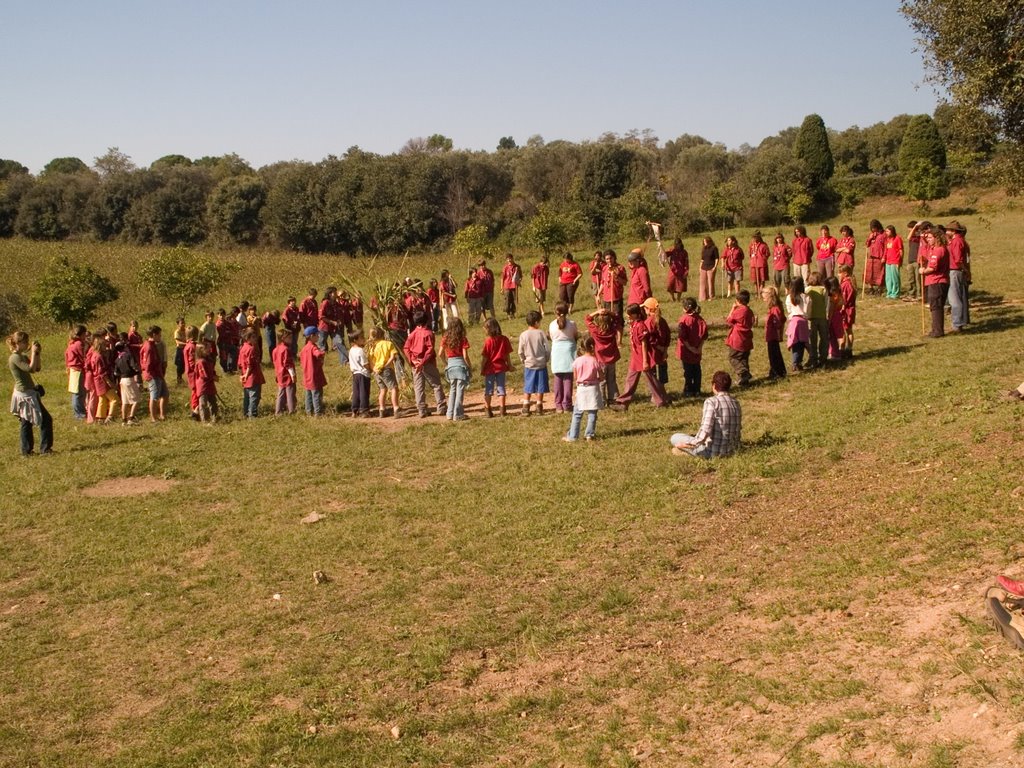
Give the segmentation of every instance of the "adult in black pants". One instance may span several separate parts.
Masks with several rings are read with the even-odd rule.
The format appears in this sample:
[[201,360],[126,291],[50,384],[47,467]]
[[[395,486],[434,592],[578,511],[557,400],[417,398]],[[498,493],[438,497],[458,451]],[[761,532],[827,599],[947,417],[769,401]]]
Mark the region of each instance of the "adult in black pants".
[[930,227],[922,233],[922,242],[920,253],[924,265],[919,270],[923,277],[925,294],[931,317],[931,329],[927,336],[935,338],[944,336],[944,311],[949,285],[949,257],[944,234],[934,227]]

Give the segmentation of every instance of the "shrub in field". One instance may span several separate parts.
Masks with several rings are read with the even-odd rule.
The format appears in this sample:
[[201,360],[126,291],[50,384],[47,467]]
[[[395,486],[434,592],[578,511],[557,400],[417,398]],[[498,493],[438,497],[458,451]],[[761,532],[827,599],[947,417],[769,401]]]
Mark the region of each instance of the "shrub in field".
[[199,299],[216,290],[224,284],[237,266],[214,261],[181,245],[168,249],[144,262],[138,272],[138,282],[164,300],[175,303],[183,313],[195,305]]
[[15,232],[31,239],[52,240],[62,239],[86,229],[88,201],[96,185],[96,176],[90,173],[78,173],[72,174],[49,172],[42,175],[39,180],[20,197],[18,214],[15,223]]
[[453,236],[452,247],[453,253],[458,256],[465,256],[468,260],[474,257],[482,257],[490,255],[490,240],[488,236],[487,229],[484,225],[474,224],[461,229]]
[[549,256],[553,251],[563,249],[583,236],[584,226],[580,218],[569,214],[557,212],[546,206],[541,206],[540,210],[528,223],[522,233],[522,241],[530,247],[539,249]]
[[105,277],[97,273],[91,266],[72,264],[67,256],[58,256],[50,264],[29,300],[31,307],[39,314],[56,323],[69,326],[78,323],[84,323],[93,318],[100,307],[119,298],[119,290]]
[[821,187],[834,173],[834,162],[832,153],[830,148],[828,135],[822,118],[817,113],[806,116],[799,130],[794,147],[794,156],[804,163],[815,187]]

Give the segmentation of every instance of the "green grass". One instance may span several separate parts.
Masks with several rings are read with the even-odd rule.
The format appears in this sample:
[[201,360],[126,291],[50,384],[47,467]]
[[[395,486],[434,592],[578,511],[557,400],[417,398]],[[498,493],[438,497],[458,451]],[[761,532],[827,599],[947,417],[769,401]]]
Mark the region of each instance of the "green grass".
[[[595,444],[563,445],[567,418],[481,419],[455,425],[413,420],[396,428],[338,418],[238,421],[204,429],[181,417],[182,390],[171,391],[176,413],[160,427],[90,429],[69,419],[56,333],[43,336],[47,403],[56,416],[57,454],[49,459],[20,460],[14,418],[0,420],[0,678],[0,765],[139,766],[659,765],[773,764],[786,753],[788,765],[986,765],[993,733],[1024,718],[1020,658],[988,629],[978,594],[994,572],[1015,568],[1024,465],[1023,409],[994,397],[1023,378],[1024,262],[1014,212],[995,208],[963,216],[975,254],[975,331],[926,344],[917,305],[861,299],[855,365],[742,391],[745,450],[729,461],[680,461],[666,453],[668,433],[697,424],[700,403],[601,414]],[[246,297],[266,305],[361,268],[347,260],[270,252],[225,254],[251,270],[209,303],[216,306]],[[0,241],[0,255],[28,285],[56,247],[103,265],[125,285],[124,301],[103,315],[123,322],[133,316],[171,319],[125,277],[144,249],[88,244],[49,245]],[[100,499],[82,493],[105,479],[169,477],[171,489],[150,495]],[[705,376],[725,365],[722,300],[703,310],[715,324],[705,357]],[[444,257],[376,263],[385,275],[437,273]],[[989,704],[970,732],[945,733],[954,712]],[[329,402],[347,402],[347,375],[329,360]],[[223,395],[238,413],[238,382],[224,380]],[[752,366],[762,376],[768,365],[758,343]],[[298,522],[312,509],[326,516],[314,526]],[[905,222],[911,213],[897,206],[884,218]],[[315,585],[312,571],[325,570],[331,581]],[[1003,740],[1019,751],[1020,734]],[[675,364],[670,388],[682,384]]]

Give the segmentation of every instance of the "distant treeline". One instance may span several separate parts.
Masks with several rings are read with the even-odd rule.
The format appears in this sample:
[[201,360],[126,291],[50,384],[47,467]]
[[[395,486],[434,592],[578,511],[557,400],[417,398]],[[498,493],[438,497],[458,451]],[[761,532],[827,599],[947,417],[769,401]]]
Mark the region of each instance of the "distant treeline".
[[503,138],[494,152],[453,151],[451,139],[440,135],[411,140],[397,154],[377,155],[353,147],[340,157],[330,156],[317,163],[282,161],[255,170],[237,155],[193,159],[171,154],[142,169],[115,148],[89,166],[78,158],[56,158],[36,177],[16,160],[0,160],[0,235],[52,240],[75,238],[166,244],[270,245],[310,252],[371,253],[444,248],[458,231],[470,225],[485,226],[488,238],[509,245],[531,244],[530,223],[540,212],[561,222],[560,232],[572,242],[604,243],[639,238],[648,219],[666,222],[672,234],[740,225],[774,225],[830,216],[867,196],[900,193],[922,200],[943,197],[952,182],[980,181],[999,148],[994,127],[978,130],[979,119],[959,120],[954,108],[943,104],[932,117],[901,115],[869,127],[829,132],[816,114],[760,143],[735,150],[689,134],[661,143],[649,130],[605,135],[592,142],[545,141],[537,135],[520,146],[510,137]]

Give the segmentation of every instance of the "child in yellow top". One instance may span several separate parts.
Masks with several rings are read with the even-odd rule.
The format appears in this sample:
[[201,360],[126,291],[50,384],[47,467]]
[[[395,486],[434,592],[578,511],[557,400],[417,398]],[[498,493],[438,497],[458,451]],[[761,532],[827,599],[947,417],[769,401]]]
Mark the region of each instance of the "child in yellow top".
[[385,331],[375,326],[371,331],[366,351],[369,369],[373,374],[379,388],[378,402],[380,418],[385,416],[385,396],[390,393],[393,411],[393,418],[400,418],[398,383],[398,378],[396,370],[396,361],[398,357],[398,352],[395,346],[386,336]]

